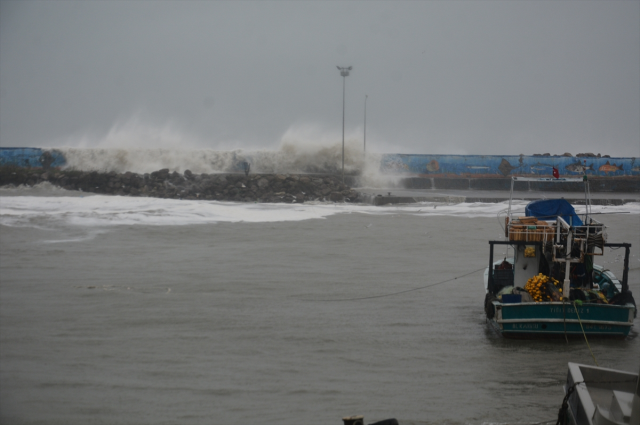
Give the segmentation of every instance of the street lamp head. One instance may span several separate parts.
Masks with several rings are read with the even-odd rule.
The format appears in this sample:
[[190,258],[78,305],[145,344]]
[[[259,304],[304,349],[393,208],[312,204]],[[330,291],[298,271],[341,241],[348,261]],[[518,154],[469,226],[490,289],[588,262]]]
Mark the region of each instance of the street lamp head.
[[345,77],[348,76],[349,76],[349,72],[352,68],[351,66],[347,67],[343,67],[337,66],[337,67],[340,71],[341,76]]

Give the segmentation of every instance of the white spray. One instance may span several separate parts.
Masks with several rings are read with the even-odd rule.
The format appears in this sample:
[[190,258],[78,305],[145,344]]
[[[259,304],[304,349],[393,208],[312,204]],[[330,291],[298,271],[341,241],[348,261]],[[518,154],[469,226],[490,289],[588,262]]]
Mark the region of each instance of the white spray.
[[[245,162],[250,164],[250,173],[268,173],[291,174],[305,173],[338,174],[342,173],[342,146],[341,135],[328,133],[316,126],[308,125],[292,126],[282,137],[278,148],[267,150],[263,149],[247,150],[242,149],[222,150],[202,147],[208,144],[194,137],[185,135],[170,125],[156,127],[142,124],[139,120],[133,119],[126,123],[115,125],[108,133],[101,137],[84,136],[74,140],[68,140],[66,144],[76,146],[57,148],[65,154],[67,164],[64,169],[105,172],[122,172],[148,173],[165,168],[180,173],[189,170],[195,174],[241,172]],[[394,178],[380,174],[381,155],[369,152],[365,155],[359,135],[349,134],[345,141],[344,175],[357,175],[359,186],[374,187],[395,187]]]

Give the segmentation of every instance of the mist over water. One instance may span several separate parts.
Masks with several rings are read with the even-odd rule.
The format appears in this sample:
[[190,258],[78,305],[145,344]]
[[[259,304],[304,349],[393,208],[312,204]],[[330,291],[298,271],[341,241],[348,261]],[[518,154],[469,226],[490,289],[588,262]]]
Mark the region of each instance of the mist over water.
[[[64,153],[67,163],[65,169],[74,170],[123,173],[127,172],[150,173],[164,168],[180,173],[189,170],[195,174],[241,172],[243,162],[250,164],[250,173],[301,174],[336,174],[342,172],[342,148],[341,134],[328,132],[315,125],[298,125],[290,127],[271,148],[249,148],[247,143],[228,141],[207,142],[193,136],[171,124],[151,125],[138,118],[133,118],[127,122],[114,125],[105,135],[93,135],[87,134],[58,141],[60,147],[56,148]],[[347,175],[358,174],[363,186],[377,186],[382,187],[397,180],[391,176],[383,176],[380,172],[381,154],[369,151],[365,155],[362,137],[358,132],[345,135],[344,154],[344,170]],[[236,146],[246,146],[240,150]]]
[[[342,149],[338,143],[331,146],[303,146],[287,143],[276,151],[246,151],[241,149],[232,151],[217,151],[209,149],[200,149],[184,150],[168,149],[72,148],[59,148],[67,160],[66,170],[75,170],[124,173],[122,172],[149,173],[166,168],[173,172],[183,173],[187,170],[197,174],[242,172],[241,163],[250,163],[250,173],[301,174],[339,174],[342,169]],[[345,174],[357,174],[374,181],[391,178],[382,176],[379,171],[380,165],[380,154],[365,154],[354,147],[354,143],[345,143]]]

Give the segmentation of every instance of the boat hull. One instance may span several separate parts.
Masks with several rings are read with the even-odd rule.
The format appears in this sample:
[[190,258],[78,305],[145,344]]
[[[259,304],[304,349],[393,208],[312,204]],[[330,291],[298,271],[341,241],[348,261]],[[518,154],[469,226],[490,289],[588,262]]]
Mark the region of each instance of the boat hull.
[[625,338],[629,333],[633,322],[635,309],[633,305],[624,306],[601,304],[587,304],[577,307],[570,303],[555,302],[511,303],[504,304],[498,301],[493,301],[495,316],[490,320],[492,324],[504,337],[517,338],[554,337],[573,337],[586,335],[598,337]]
[[568,425],[627,424],[640,424],[640,386],[638,380],[638,374],[595,366],[591,366],[569,362],[567,378],[564,388],[567,403],[563,405],[559,413],[564,416]]

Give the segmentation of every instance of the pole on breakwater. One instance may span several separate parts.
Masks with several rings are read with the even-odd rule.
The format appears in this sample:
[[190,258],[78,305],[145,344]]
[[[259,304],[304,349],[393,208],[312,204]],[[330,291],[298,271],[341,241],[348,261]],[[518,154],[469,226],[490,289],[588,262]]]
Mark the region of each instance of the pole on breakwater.
[[342,67],[338,66],[336,67],[340,70],[340,74],[343,78],[343,105],[342,140],[342,182],[344,185],[344,149],[345,143],[344,139],[345,127],[345,95],[346,77],[349,76],[349,72],[352,68],[352,66],[346,67]]

